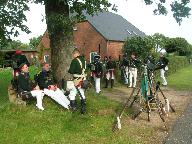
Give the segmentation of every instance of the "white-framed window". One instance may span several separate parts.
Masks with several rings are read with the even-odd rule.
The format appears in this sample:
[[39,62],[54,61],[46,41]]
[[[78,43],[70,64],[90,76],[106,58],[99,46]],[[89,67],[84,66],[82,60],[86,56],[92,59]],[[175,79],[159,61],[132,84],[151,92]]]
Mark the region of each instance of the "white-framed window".
[[49,55],[44,55],[44,62],[49,63]]
[[75,25],[73,28],[74,31],[77,31],[77,27]]
[[135,31],[132,31],[133,34],[138,35]]
[[126,28],[127,33],[131,35],[132,33],[127,29]]
[[97,55],[97,52],[90,52],[90,62],[91,64],[94,60],[94,56]]

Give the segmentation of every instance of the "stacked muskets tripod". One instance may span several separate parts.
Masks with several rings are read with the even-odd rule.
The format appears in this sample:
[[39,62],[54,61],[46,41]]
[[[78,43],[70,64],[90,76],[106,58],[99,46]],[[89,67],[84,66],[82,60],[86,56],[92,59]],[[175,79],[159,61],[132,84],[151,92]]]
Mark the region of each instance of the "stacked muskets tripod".
[[[139,83],[139,87],[136,93],[136,95],[134,95],[136,88],[133,88],[131,93],[129,97],[125,103],[122,109],[118,115],[116,119],[115,126],[114,124],[113,131],[114,131],[117,129],[121,129],[121,120],[123,113],[127,107],[131,108],[136,101],[138,103],[140,108],[139,112],[135,113],[132,118],[135,120],[142,112],[147,112],[148,117],[148,121],[150,121],[151,110],[152,111],[157,111],[163,123],[166,130],[167,130],[166,122],[166,118],[170,109],[173,111],[171,112],[175,112],[175,110],[171,104],[170,104],[168,99],[167,98],[164,94],[160,87],[160,81],[156,82],[154,76],[154,70],[157,69],[155,64],[150,63],[146,64],[147,63],[142,63],[143,70],[141,74],[141,78]],[[159,96],[159,92],[160,92],[164,100],[164,104],[160,99]],[[132,101],[131,103],[131,99],[133,99]]]

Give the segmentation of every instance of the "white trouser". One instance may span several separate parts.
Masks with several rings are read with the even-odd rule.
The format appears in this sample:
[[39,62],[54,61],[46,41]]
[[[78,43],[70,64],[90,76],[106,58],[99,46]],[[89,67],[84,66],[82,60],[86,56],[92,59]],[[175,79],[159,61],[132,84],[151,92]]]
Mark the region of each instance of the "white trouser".
[[[77,90],[75,86],[72,86],[74,87],[70,90],[69,99],[71,100],[75,100],[77,94],[78,94]],[[84,91],[85,90],[80,87],[78,87],[79,90],[81,94],[80,98],[81,100],[83,98],[84,100],[85,98]],[[83,97],[81,98],[81,95]]]
[[70,102],[67,98],[59,88],[58,87],[56,91],[47,89],[44,89],[44,93],[49,96],[59,104],[65,108],[69,109],[69,106]]
[[[137,76],[137,68],[129,68],[129,74],[130,72],[129,79],[129,83],[130,81],[129,87],[133,87],[131,86],[135,87],[136,86]],[[132,78],[134,78],[134,83],[132,82]]]
[[37,102],[36,106],[38,106],[36,107],[42,110],[44,110],[42,103],[43,98],[44,94],[45,93],[41,90],[32,90],[31,93],[32,96],[35,97],[36,97]]
[[167,85],[167,82],[165,76],[165,70],[164,69],[160,69],[160,77],[162,78],[163,82],[162,84],[165,85]]
[[124,80],[125,84],[128,84],[129,80],[129,68],[127,67],[125,67],[123,71],[124,76]]
[[96,77],[94,77],[95,85],[96,93],[99,93],[101,91],[100,86],[100,78]]
[[111,79],[115,79],[114,73],[114,69],[113,71],[109,70],[106,74],[106,78],[107,80]]

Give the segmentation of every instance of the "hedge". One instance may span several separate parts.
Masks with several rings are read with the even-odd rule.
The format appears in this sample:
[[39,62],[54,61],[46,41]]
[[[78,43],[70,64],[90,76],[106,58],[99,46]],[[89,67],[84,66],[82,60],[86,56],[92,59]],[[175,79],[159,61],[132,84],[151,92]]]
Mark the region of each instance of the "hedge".
[[189,61],[187,57],[185,56],[171,56],[167,57],[169,59],[169,63],[168,68],[169,66],[168,74],[170,74],[174,73],[182,68],[187,67],[185,66],[189,65]]

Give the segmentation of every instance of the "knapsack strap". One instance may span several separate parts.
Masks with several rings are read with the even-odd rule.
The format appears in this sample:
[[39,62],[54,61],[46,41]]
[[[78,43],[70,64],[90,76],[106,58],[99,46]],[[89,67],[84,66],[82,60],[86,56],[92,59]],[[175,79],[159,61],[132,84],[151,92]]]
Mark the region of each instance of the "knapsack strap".
[[[85,75],[85,68],[83,68],[83,65],[79,58],[76,58],[78,61],[82,70],[82,73],[79,75],[79,74],[74,74],[74,77],[84,77],[87,76]],[[85,64],[86,65],[86,64]],[[85,66],[86,67],[86,66]]]

